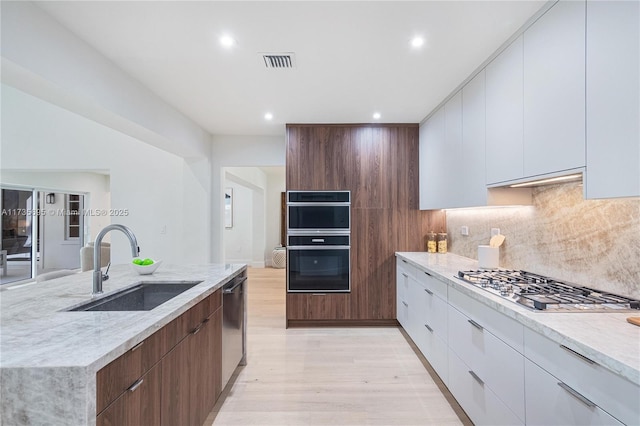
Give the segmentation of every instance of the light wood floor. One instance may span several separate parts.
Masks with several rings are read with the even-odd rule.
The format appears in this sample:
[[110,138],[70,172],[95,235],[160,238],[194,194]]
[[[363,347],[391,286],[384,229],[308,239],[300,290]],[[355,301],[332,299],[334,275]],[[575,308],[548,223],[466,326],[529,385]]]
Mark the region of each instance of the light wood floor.
[[281,269],[250,269],[248,297],[248,365],[237,369],[221,398],[207,420],[206,425],[449,425],[471,424],[464,414],[458,416],[459,406],[449,403],[399,328],[391,327],[331,328],[301,328],[285,329],[285,271]]

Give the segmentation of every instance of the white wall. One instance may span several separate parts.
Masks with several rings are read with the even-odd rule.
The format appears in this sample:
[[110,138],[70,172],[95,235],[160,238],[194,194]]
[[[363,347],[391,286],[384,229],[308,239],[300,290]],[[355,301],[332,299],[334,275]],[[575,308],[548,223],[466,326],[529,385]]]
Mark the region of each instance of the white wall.
[[[254,267],[265,267],[266,213],[265,194],[268,181],[267,176],[261,168],[251,167],[225,167],[225,188],[229,187],[234,189],[233,209],[234,221],[232,230],[225,228],[223,235],[225,251],[225,262],[236,262],[241,251],[249,261],[242,261]],[[241,222],[235,218],[242,218]],[[238,196],[234,193],[238,191]]]
[[31,2],[2,2],[1,24],[2,52],[2,81],[31,94],[165,150],[184,157],[209,157],[210,135],[196,124],[119,68]]
[[247,187],[229,180],[227,180],[224,187],[233,189],[233,213],[232,228],[224,228],[224,244],[225,248],[224,259],[225,263],[246,263],[250,265],[253,260],[253,190]]
[[[38,270],[49,269],[76,269],[80,267],[80,258],[79,254],[82,243],[80,239],[76,240],[65,240],[65,215],[57,212],[66,210],[65,194],[61,193],[55,193],[55,203],[41,205],[42,209],[49,212],[45,215],[41,216],[39,223],[41,227],[39,233],[41,237],[40,244],[40,255],[38,263]],[[52,211],[56,212],[51,215]]]
[[[206,262],[209,258],[208,214],[210,182],[208,178],[210,170],[208,160],[188,161],[39,99],[8,86],[2,85],[2,117],[1,170],[57,171],[108,171],[110,178],[111,209],[128,209],[128,216],[108,218],[111,223],[121,223],[132,228],[138,238],[142,255],[171,262],[190,263]],[[112,262],[117,263],[129,262],[130,254],[127,239],[122,235],[111,235],[113,245]]]
[[265,255],[267,266],[272,266],[272,252],[274,248],[280,245],[280,236],[281,228],[280,224],[281,204],[281,193],[285,191],[286,187],[285,176],[285,167],[270,167],[265,169],[267,175],[266,210],[266,232]]

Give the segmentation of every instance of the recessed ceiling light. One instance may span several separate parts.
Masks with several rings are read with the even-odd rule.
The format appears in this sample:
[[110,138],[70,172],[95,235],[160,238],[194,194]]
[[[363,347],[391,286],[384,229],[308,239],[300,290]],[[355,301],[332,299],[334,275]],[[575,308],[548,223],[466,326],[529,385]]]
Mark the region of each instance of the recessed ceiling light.
[[234,46],[236,43],[235,39],[229,35],[224,34],[226,35],[221,36],[219,40],[221,45],[226,48],[230,48]]
[[375,112],[374,114],[373,112],[373,119],[377,120],[381,118],[381,114],[379,112]]
[[425,41],[423,37],[419,36],[416,36],[412,38],[410,43],[413,49],[414,48],[419,48],[423,46]]
[[273,114],[271,113],[265,113],[264,118],[269,121],[273,119]]

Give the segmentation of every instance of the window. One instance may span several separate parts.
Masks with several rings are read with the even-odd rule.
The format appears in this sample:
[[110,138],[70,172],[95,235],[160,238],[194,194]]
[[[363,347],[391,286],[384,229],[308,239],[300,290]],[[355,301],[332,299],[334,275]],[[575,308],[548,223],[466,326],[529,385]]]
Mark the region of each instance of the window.
[[75,240],[80,239],[82,219],[82,196],[77,194],[65,194],[65,240]]

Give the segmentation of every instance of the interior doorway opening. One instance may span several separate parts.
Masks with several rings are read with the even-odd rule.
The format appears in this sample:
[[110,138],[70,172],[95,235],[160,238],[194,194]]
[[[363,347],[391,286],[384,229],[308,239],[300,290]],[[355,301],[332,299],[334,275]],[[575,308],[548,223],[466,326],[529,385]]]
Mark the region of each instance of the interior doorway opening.
[[224,210],[223,231],[224,259],[225,263],[245,263],[253,267],[261,268],[273,266],[273,249],[281,245],[281,197],[285,187],[285,168],[281,166],[273,167],[227,167],[223,169],[224,176],[222,192],[224,199]]
[[0,245],[0,285],[23,282],[35,279],[38,274],[65,269],[78,269],[80,265],[79,252],[84,243],[85,236],[84,215],[85,194],[42,190],[34,188],[15,188],[2,186],[0,197],[1,227],[2,238]]

